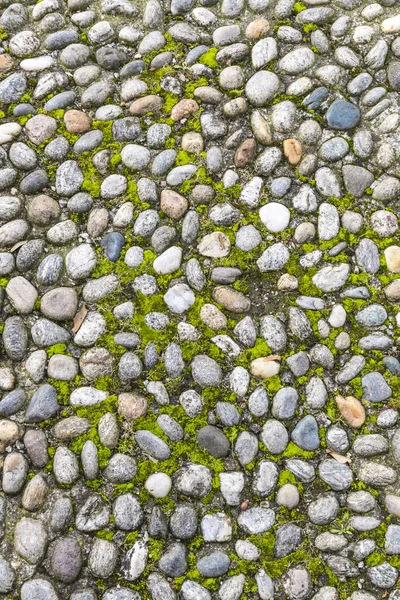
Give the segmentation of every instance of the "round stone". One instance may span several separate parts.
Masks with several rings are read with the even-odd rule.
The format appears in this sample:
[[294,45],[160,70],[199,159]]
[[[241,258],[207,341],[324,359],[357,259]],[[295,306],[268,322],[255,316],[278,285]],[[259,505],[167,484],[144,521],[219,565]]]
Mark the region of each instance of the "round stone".
[[122,149],[121,154],[121,158],[123,163],[130,169],[134,171],[140,171],[144,169],[148,164],[150,160],[150,155],[149,151],[145,147],[135,144],[128,144]]
[[146,490],[155,498],[163,498],[168,495],[172,487],[172,483],[170,477],[164,473],[154,473],[146,480],[145,485]]
[[247,82],[245,88],[245,94],[252,105],[259,107],[265,106],[266,104],[270,103],[278,91],[280,84],[279,78],[273,73],[269,71],[257,71]]
[[259,211],[260,218],[263,223],[268,230],[275,233],[282,231],[288,227],[290,219],[290,212],[287,207],[282,204],[274,202],[270,202],[270,203],[263,206]]
[[326,114],[326,119],[329,126],[334,129],[341,129],[345,130],[354,128],[360,120],[360,110],[356,105],[344,100],[335,100],[329,108]]

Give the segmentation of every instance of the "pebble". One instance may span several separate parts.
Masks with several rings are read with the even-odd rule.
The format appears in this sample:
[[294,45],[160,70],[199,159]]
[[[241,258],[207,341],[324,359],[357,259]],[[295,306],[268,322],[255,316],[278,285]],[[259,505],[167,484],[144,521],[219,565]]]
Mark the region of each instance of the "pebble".
[[156,498],[163,498],[168,495],[172,487],[172,483],[170,477],[164,473],[155,473],[148,478],[145,484],[145,487],[152,496]]
[[141,430],[136,433],[135,440],[142,450],[154,458],[158,460],[167,460],[170,456],[170,450],[167,444],[164,442],[154,434],[145,430]]
[[358,399],[354,397],[350,396],[349,397],[337,396],[336,401],[337,406],[347,423],[349,425],[355,428],[359,428],[364,424],[366,416],[364,407]]
[[272,232],[276,233],[281,231],[287,228],[289,224],[290,218],[290,213],[288,209],[284,205],[275,202],[271,202],[261,208],[259,212],[261,220],[267,229]]
[[220,458],[228,454],[230,447],[229,441],[223,433],[216,427],[210,425],[204,427],[198,431],[197,438],[199,445],[209,453],[216,458]]
[[31,518],[23,517],[17,524],[14,533],[14,543],[17,554],[31,564],[37,564],[44,556],[48,540],[46,531],[41,522]]
[[197,568],[200,573],[203,577],[217,577],[223,575],[228,571],[230,563],[229,557],[224,553],[220,551],[215,551],[210,554],[204,556],[198,560],[197,564]]

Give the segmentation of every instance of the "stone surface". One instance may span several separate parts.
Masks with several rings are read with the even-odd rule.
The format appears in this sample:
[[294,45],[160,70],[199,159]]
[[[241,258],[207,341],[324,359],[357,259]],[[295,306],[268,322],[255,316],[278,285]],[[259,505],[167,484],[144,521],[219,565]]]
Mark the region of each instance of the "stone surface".
[[146,0],[142,3],[125,0],[45,0],[35,3],[5,2],[0,15],[0,442],[2,477],[0,504],[0,594],[25,600],[210,600],[238,600],[243,597],[325,600],[398,600],[400,434],[398,404],[400,297],[399,170],[400,17],[396,0],[303,0]]

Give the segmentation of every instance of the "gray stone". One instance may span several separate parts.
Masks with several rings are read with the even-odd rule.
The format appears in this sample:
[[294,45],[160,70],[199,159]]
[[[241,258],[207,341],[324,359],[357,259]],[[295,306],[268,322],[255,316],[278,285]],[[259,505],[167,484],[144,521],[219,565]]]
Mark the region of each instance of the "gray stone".
[[40,422],[53,417],[57,414],[60,407],[57,400],[57,391],[51,384],[44,384],[35,392],[30,401],[26,410],[26,420],[29,422]]
[[78,543],[73,537],[67,536],[57,540],[52,550],[50,562],[51,562],[51,569],[56,579],[66,584],[74,582],[78,578],[82,565],[82,558],[80,545]]
[[376,372],[371,372],[373,373],[368,373],[362,377],[363,396],[367,401],[375,403],[382,402],[389,399],[392,394],[392,390],[386,382],[384,378],[380,373]]
[[230,560],[227,554],[220,551],[215,551],[211,553],[206,555],[205,555],[198,560],[196,565],[198,570],[203,577],[218,577],[224,575],[228,571],[230,564]]
[[37,564],[44,556],[47,544],[47,534],[44,527],[40,521],[24,517],[17,523],[14,534],[14,544],[16,552],[24,559],[31,564]]
[[162,556],[158,564],[160,569],[167,575],[171,577],[179,577],[185,574],[188,568],[186,547],[180,543],[175,543],[170,545]]
[[152,457],[158,460],[166,460],[170,457],[171,453],[169,448],[167,444],[157,436],[151,432],[146,430],[140,430],[136,432],[135,439],[137,443],[143,451],[148,454]]
[[200,429],[197,434],[197,440],[200,446],[216,458],[226,457],[230,449],[230,444],[228,439],[221,430],[216,427],[209,425]]
[[318,425],[315,419],[312,415],[307,415],[300,420],[292,432],[291,437],[294,442],[304,450],[310,451],[315,450],[319,447],[320,444],[318,430]]

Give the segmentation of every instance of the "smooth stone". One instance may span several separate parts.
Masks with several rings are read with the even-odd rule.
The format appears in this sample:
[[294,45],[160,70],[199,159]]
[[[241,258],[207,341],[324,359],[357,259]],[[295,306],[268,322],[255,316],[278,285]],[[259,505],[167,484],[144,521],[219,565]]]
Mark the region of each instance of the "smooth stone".
[[119,233],[114,232],[106,234],[101,241],[101,246],[103,249],[106,256],[111,262],[115,262],[119,257],[122,249],[125,243],[125,239],[123,235]]
[[335,100],[329,108],[326,114],[326,119],[329,127],[336,129],[341,129],[345,130],[354,128],[360,120],[360,110],[356,105],[344,100]]
[[268,230],[274,232],[274,233],[282,231],[288,227],[290,219],[290,212],[287,207],[282,204],[274,202],[264,205],[259,211],[260,219]]

